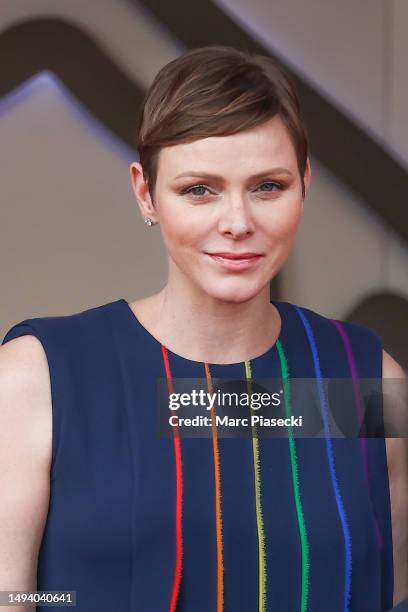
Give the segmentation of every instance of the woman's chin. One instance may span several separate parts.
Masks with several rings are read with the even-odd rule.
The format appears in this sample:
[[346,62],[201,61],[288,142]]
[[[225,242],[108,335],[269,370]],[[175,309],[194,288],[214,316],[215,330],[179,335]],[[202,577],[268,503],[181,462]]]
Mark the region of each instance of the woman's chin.
[[261,289],[260,287],[248,287],[248,282],[244,283],[242,281],[230,282],[220,281],[214,286],[203,287],[204,292],[209,296],[210,296],[221,301],[232,303],[242,303],[254,298],[258,294]]

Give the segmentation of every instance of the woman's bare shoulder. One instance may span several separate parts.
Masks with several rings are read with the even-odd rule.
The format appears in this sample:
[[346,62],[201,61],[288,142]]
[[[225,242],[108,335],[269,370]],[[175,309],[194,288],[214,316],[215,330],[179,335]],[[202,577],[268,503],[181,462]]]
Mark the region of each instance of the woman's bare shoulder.
[[0,520],[2,539],[0,554],[0,584],[18,585],[14,588],[25,590],[34,590],[38,555],[46,522],[50,496],[50,468],[52,441],[51,393],[47,359],[40,341],[34,336],[27,335],[10,340],[0,347],[0,487],[2,498],[0,506]]
[[[394,595],[393,606],[408,596],[408,441],[404,430],[400,437],[385,438],[388,468],[392,526],[394,581]],[[383,350],[383,379],[407,379],[407,375],[401,365],[389,354]],[[400,385],[396,383],[394,392],[402,397],[396,397],[392,400],[397,402],[404,409],[408,408],[407,387],[406,383]],[[407,423],[406,415],[403,419],[403,424]]]
[[27,450],[31,449],[36,454],[39,465],[50,467],[52,436],[52,405],[50,377],[47,357],[39,339],[33,335],[25,335],[13,339],[0,346],[0,430],[17,436],[15,443],[19,446],[19,438]]

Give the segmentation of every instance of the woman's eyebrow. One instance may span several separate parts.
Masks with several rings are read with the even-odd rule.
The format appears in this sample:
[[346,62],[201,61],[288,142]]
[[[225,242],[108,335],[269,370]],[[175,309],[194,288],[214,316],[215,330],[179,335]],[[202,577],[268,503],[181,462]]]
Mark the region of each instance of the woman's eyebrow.
[[[293,177],[293,173],[289,169],[281,167],[276,167],[255,174],[249,177],[250,180],[260,178],[266,175],[273,174],[284,174]],[[195,171],[186,171],[176,176],[175,179],[188,176],[195,177],[200,177],[209,179],[213,179],[222,181],[223,177],[219,175],[211,173]]]

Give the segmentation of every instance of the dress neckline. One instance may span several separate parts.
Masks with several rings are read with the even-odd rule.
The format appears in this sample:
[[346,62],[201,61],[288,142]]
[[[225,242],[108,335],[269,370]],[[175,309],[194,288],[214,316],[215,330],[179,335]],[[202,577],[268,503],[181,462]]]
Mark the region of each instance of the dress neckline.
[[[130,325],[145,337],[158,346],[161,347],[162,343],[142,325],[141,321],[137,317],[130,305],[125,298],[121,298],[117,301],[122,307]],[[276,300],[271,300],[271,302],[277,309],[279,313],[281,321],[281,326],[279,334],[274,343],[265,351],[259,355],[249,359],[252,364],[263,359],[275,348],[277,342],[282,340],[286,331],[286,316],[285,316],[283,303]],[[174,352],[166,346],[164,345],[171,359],[172,358],[191,363],[203,364],[205,362],[202,361],[191,359]],[[231,367],[241,365],[245,361],[238,361],[240,362],[226,363],[209,363],[209,365]]]

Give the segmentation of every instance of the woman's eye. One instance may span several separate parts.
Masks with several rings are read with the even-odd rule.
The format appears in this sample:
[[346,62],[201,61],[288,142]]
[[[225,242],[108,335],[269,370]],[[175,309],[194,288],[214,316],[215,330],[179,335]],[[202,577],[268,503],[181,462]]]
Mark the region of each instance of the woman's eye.
[[[269,181],[262,183],[258,188],[262,190],[260,191],[269,192],[275,191],[274,187],[275,188],[279,190],[281,190],[282,186],[278,183],[270,181]],[[263,190],[260,188],[264,186],[267,186],[267,189]]]
[[209,189],[204,185],[195,185],[183,191],[183,193],[187,193],[192,195],[195,196],[201,196],[208,195],[203,192],[204,191]]

